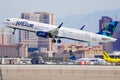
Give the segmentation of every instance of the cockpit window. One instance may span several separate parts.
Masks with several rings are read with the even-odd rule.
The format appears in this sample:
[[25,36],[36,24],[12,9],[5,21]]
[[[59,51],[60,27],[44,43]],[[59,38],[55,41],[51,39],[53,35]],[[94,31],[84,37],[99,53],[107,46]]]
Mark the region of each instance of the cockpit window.
[[8,18],[7,21],[10,21]]

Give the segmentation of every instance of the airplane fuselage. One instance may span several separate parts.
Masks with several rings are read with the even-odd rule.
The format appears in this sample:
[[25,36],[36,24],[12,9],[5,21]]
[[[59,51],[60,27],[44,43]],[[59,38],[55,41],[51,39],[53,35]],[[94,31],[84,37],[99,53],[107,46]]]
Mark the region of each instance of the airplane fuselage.
[[120,58],[111,58],[106,51],[104,51],[102,52],[104,60],[108,62],[115,63],[120,62]]
[[118,58],[109,58],[105,59],[107,58],[103,59],[108,62],[110,62],[115,63],[120,62],[120,59]]
[[[117,39],[106,36],[100,35],[98,34],[85,31],[74,29],[73,28],[61,27],[59,30],[58,35],[57,35],[54,37],[65,38],[79,41],[92,42],[110,42],[117,41],[115,40]],[[29,31],[37,33],[35,32],[39,31],[43,31],[45,32],[50,31],[56,28],[57,28],[57,26],[43,23],[32,21],[27,20],[23,19],[15,18],[10,18],[9,20],[5,21],[4,22],[5,26],[15,29],[17,29]],[[49,38],[51,38],[50,36]]]

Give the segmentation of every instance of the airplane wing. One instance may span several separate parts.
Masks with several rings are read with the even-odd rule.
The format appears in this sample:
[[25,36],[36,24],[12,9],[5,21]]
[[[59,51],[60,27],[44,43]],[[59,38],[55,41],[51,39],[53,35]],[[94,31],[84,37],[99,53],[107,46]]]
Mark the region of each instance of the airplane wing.
[[[58,27],[52,30],[46,32],[53,38],[58,37],[59,30],[63,24],[62,22]],[[59,38],[69,39],[72,40],[76,40],[77,41],[89,43],[89,42],[81,40],[71,39],[71,38],[59,36]],[[81,30],[86,26],[84,25],[83,25]]]
[[60,28],[63,24],[62,22],[58,27],[52,30],[46,32],[53,37],[58,37],[58,33]]

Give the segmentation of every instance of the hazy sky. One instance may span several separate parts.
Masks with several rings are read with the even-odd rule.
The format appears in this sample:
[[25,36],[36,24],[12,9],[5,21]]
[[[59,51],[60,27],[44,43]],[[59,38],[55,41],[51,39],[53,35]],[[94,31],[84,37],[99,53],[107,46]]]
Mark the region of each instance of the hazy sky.
[[88,14],[96,11],[108,9],[110,10],[113,9],[119,9],[120,7],[120,0],[1,0],[0,3],[0,26],[2,26],[2,23],[1,22],[7,18],[12,17],[20,17],[21,13],[24,12],[32,12],[30,13],[35,12],[42,11],[46,12],[55,13],[56,17],[64,17],[72,15],[81,14]]

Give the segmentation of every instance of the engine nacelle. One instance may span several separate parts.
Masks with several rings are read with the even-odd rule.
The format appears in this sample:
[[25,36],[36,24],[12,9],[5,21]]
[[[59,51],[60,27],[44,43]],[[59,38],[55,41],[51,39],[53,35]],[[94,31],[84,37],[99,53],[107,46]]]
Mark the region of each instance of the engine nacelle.
[[47,32],[41,31],[37,31],[36,35],[39,37],[42,37],[47,38],[48,36]]

